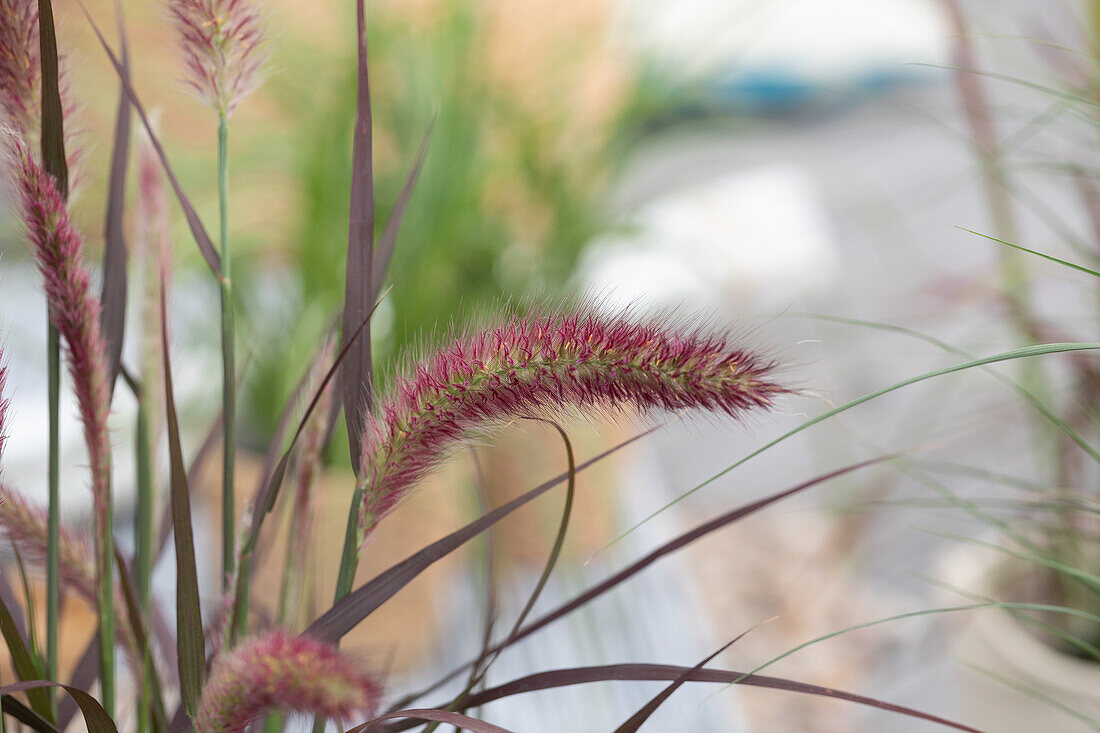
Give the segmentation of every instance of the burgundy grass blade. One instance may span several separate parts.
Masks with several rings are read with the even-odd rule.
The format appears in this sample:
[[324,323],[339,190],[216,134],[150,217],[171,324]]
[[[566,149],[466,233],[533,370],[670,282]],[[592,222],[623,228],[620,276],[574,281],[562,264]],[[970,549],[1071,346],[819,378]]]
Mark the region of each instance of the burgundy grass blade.
[[85,691],[71,686],[49,681],[38,680],[17,683],[0,687],[0,694],[5,696],[20,692],[27,692],[29,697],[32,691],[43,690],[47,688],[58,688],[62,689],[75,699],[90,733],[117,733],[117,729],[113,721],[96,699]]
[[152,144],[184,214],[193,237],[209,267],[216,275],[221,276],[220,257],[206,229],[174,173],[163,147],[155,133],[145,109],[131,83],[122,64],[110,47],[98,26],[81,0],[75,0],[88,21],[117,74],[131,105],[137,113]]
[[[8,695],[3,695],[0,699],[4,714],[8,714],[31,729],[40,733],[58,733],[64,729],[54,725],[21,702],[18,698]],[[71,697],[63,697],[62,703],[71,701]],[[75,710],[76,704],[72,703]]]
[[[125,561],[120,551],[116,547],[115,554],[115,561],[118,573],[120,589],[123,596],[128,622],[138,649],[151,654],[151,644],[137,597],[132,570]],[[151,687],[150,693],[152,702],[151,708],[157,724],[161,730],[167,730],[168,723],[163,701],[163,692],[155,663],[148,665]]]
[[[104,235],[105,241],[101,297],[101,327],[107,348],[109,387],[112,395],[119,374],[125,322],[128,281],[127,277],[128,257],[123,221],[131,130],[131,117],[129,100],[123,84],[117,108],[110,167]],[[121,4],[116,1],[116,10],[120,39],[123,73],[129,79],[129,52]]]
[[376,300],[382,289],[392,258],[402,222],[418,177],[423,165],[437,118],[434,114],[418,149],[414,163],[404,184],[373,256],[371,276],[372,280],[371,293]]
[[160,300],[165,399],[170,461],[172,510],[177,574],[176,584],[177,644],[179,679],[183,706],[191,718],[195,715],[205,676],[206,655],[196,566],[189,491],[184,465],[172,381],[167,330],[167,316],[163,283]]
[[[207,432],[199,448],[195,453],[187,470],[186,474],[188,486],[195,485],[202,473],[208,460],[212,457],[221,440],[223,425],[223,415],[220,410]],[[158,561],[162,557],[172,533],[172,515],[171,502],[164,507],[161,518],[157,542],[156,557]]]
[[[40,675],[34,657],[20,633],[20,630],[10,609],[7,602],[0,602],[0,632],[7,646],[13,670],[17,678],[25,682],[39,679]],[[49,720],[53,720],[49,699],[43,685],[27,688],[29,702],[37,713]],[[2,694],[8,694],[13,691],[4,689]]]
[[346,733],[367,733],[376,729],[377,725],[383,721],[396,718],[406,718],[412,721],[433,721],[437,723],[449,724],[460,730],[467,729],[476,733],[513,733],[507,729],[457,712],[439,709],[409,709],[387,713],[357,727],[351,729]]
[[[644,557],[600,583],[525,626],[506,640],[490,649],[490,653],[497,653],[583,606],[629,579],[660,559],[711,533],[781,500],[838,477],[869,466],[886,462],[905,454],[898,453],[867,460],[846,466],[733,510],[709,521],[659,547]],[[401,704],[406,704],[436,689],[471,667],[475,662],[470,662],[455,669],[424,690],[401,700]]]
[[[649,664],[619,664],[562,669],[533,674],[469,696],[463,704],[464,708],[479,706],[503,698],[534,691],[607,681],[675,681],[687,673],[689,681],[728,684],[733,683],[838,699],[896,713],[970,733],[983,733],[977,729],[907,707],[856,694],[834,689],[786,679],[759,675],[746,675],[741,672],[705,668],[697,671],[682,666]],[[389,732],[404,730],[416,725],[397,724],[386,728]]]
[[38,0],[39,51],[41,70],[41,154],[43,166],[54,179],[58,190],[63,200],[67,199],[69,191],[69,175],[65,146],[64,123],[64,108],[61,100],[60,75],[55,26],[51,0]]
[[[98,653],[99,641],[98,630],[93,636],[80,657],[69,682],[70,686],[85,690],[90,689],[99,676],[99,657]],[[58,702],[58,709],[57,728],[62,731],[66,730],[80,708],[72,697],[66,696]]]
[[[568,479],[567,472],[557,476],[414,554],[375,577],[338,602],[312,624],[303,634],[331,643],[336,643],[361,621],[433,564],[483,532],[511,513]],[[658,429],[659,425],[628,439],[577,466],[578,473]]]
[[361,322],[368,321],[366,331],[347,356],[340,377],[341,392],[350,445],[351,465],[358,472],[360,465],[361,442],[373,404],[373,387],[369,314],[372,305],[375,209],[373,172],[372,125],[364,0],[357,0],[357,39],[358,73],[357,108],[353,145],[351,193],[346,271],[345,302],[343,316],[343,346],[353,343],[351,333]]

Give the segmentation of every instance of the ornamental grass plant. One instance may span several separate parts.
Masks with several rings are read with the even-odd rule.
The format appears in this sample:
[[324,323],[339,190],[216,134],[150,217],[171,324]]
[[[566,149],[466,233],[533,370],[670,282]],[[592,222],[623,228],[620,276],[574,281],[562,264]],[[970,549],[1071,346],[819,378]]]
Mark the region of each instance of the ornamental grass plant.
[[[471,731],[494,731],[491,702],[525,692],[609,680],[664,682],[664,689],[616,730],[637,731],[669,696],[688,681],[750,685],[868,705],[960,730],[974,730],[941,717],[860,695],[759,673],[707,667],[713,655],[693,667],[632,663],[532,671],[519,679],[491,684],[485,675],[502,652],[692,542],[805,490],[896,456],[883,456],[836,469],[719,515],[676,537],[551,611],[533,613],[557,561],[570,521],[577,473],[683,413],[742,417],[772,409],[794,390],[773,358],[735,336],[685,317],[643,318],[629,311],[608,315],[583,298],[532,303],[478,325],[458,326],[442,344],[404,358],[383,388],[376,386],[370,336],[371,318],[381,299],[404,207],[385,223],[376,220],[367,17],[363,2],[347,3],[357,47],[355,122],[346,150],[352,161],[343,304],[302,379],[301,397],[283,410],[289,440],[277,440],[247,512],[237,514],[235,492],[237,364],[228,176],[229,118],[265,75],[263,0],[166,0],[164,34],[179,46],[188,89],[213,108],[209,125],[218,138],[218,237],[213,237],[179,181],[129,72],[140,61],[128,49],[122,10],[112,19],[120,42],[112,45],[101,30],[107,22],[76,4],[105,52],[95,59],[74,59],[56,32],[50,0],[4,0],[0,6],[0,94],[5,116],[6,176],[29,256],[37,263],[51,330],[45,362],[51,376],[50,495],[43,507],[0,479],[0,525],[18,560],[0,581],[0,629],[17,682],[0,688],[0,722],[41,731],[65,730],[79,713],[90,731],[242,731],[253,725],[278,731],[292,714],[312,717],[315,729],[392,730],[447,724]],[[457,670],[438,670],[439,681],[421,690],[392,689],[385,668],[339,646],[345,636],[420,574],[525,504],[562,485],[566,504],[554,545],[525,608],[503,636],[486,628],[478,653]],[[376,528],[434,467],[472,439],[487,440],[516,420],[541,420],[559,434],[566,458],[562,472],[354,587],[355,569]],[[193,514],[191,478],[204,453],[182,440],[173,377],[172,317],[168,304],[171,264],[164,242],[168,216],[182,216],[220,294],[221,415],[210,415],[209,442],[222,442],[220,594],[201,598],[195,547],[209,535]],[[83,90],[64,84],[63,66],[107,62],[117,74],[119,103],[111,149],[100,291],[68,198],[84,142],[72,136]],[[347,486],[347,526],[319,527],[310,510],[319,459],[342,411],[356,479]],[[320,533],[342,532],[344,541],[333,599],[314,617],[299,620],[287,612],[309,572],[302,555]],[[1025,357],[1097,349],[1093,343],[1049,343],[966,361],[893,384],[818,415],[731,465],[724,473],[799,432],[896,389],[951,373]],[[573,415],[647,419],[651,427],[604,454],[579,460],[560,418]],[[257,606],[252,580],[276,511],[291,511],[294,523],[276,615]],[[89,457],[85,476],[59,476],[57,418],[62,361],[76,397]],[[63,678],[58,662],[63,595],[95,607],[98,633],[76,668]],[[116,546],[111,485],[123,471],[133,471],[138,491],[133,551]],[[95,502],[92,527],[62,526],[57,488],[61,481],[85,483]],[[111,432],[106,418],[125,391],[139,404],[132,436]],[[153,567],[170,540],[173,551],[174,599],[152,583]],[[124,328],[128,292],[141,298],[142,330]],[[43,643],[29,589],[41,581],[46,587]],[[127,364],[121,355],[123,339],[140,332],[141,364]],[[112,447],[132,439],[137,460],[133,467],[112,462]],[[6,420],[3,363],[0,359],[0,435],[20,428]],[[126,193],[132,147],[137,175],[132,204]],[[452,679],[462,686],[457,696],[439,692]],[[142,273],[135,288],[127,288],[131,268]],[[414,187],[420,160],[415,161],[406,188]]]

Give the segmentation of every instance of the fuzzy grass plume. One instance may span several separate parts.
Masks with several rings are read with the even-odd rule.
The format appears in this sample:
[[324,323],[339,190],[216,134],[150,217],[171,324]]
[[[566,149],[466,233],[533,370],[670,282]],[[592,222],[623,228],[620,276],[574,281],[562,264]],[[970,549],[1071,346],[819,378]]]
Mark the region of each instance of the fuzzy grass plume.
[[4,394],[6,386],[7,372],[7,366],[3,358],[3,352],[0,350],[0,460],[2,460],[7,437],[5,427],[6,413],[9,405],[9,401]]
[[36,0],[0,0],[0,103],[9,123],[15,126],[24,135],[37,127],[37,96],[40,80],[40,63],[38,33],[38,8]]
[[360,538],[363,542],[378,521],[399,502],[405,493],[460,442],[476,432],[516,417],[574,412],[579,413],[694,409],[715,411],[736,417],[753,408],[766,408],[788,390],[771,379],[774,363],[731,342],[727,335],[676,328],[661,320],[633,321],[625,314],[607,318],[586,305],[568,311],[517,316],[474,334],[456,338],[397,378],[365,433],[359,477],[364,496],[360,511]]
[[168,0],[168,12],[175,25],[186,69],[186,84],[198,97],[218,110],[219,114],[228,117],[242,100],[256,88],[263,57],[259,49],[262,39],[259,14],[254,0]]
[[97,527],[103,527],[110,510],[110,447],[108,431],[109,397],[105,343],[99,327],[100,304],[91,291],[90,274],[83,260],[83,239],[71,221],[65,204],[52,178],[43,168],[20,138],[13,137],[13,152],[17,192],[22,219],[31,243],[34,256],[44,280],[51,321],[61,334],[66,346],[69,368],[77,399],[89,456]]
[[265,714],[279,712],[296,712],[312,714],[335,720],[347,720],[356,714],[372,714],[382,693],[378,682],[350,657],[330,646],[309,638],[293,636],[281,630],[275,630],[243,641],[215,661],[201,699],[193,727],[199,733],[239,733]]

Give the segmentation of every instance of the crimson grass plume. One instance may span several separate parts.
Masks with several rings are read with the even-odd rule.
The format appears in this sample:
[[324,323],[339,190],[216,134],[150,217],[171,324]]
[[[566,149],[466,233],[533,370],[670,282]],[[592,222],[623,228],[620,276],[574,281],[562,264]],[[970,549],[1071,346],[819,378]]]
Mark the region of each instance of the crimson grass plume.
[[38,110],[38,92],[40,81],[40,64],[38,30],[38,8],[36,0],[0,0],[0,102],[8,122],[24,135],[37,128]]
[[198,733],[242,733],[248,725],[268,713],[283,712],[307,713],[334,720],[346,721],[356,714],[373,714],[382,693],[378,682],[348,655],[331,646],[306,637],[293,636],[281,630],[275,630],[243,641],[216,659],[203,692],[193,726]]
[[97,528],[107,527],[110,509],[110,447],[107,422],[109,414],[109,387],[105,347],[99,324],[100,304],[91,291],[90,274],[83,261],[83,239],[71,221],[67,208],[52,178],[35,158],[21,138],[13,135],[11,139],[14,171],[21,215],[40,271],[43,277],[51,321],[65,341],[69,369],[78,403],[91,470],[91,487],[94,503]]
[[186,68],[186,83],[198,97],[215,108],[221,115],[228,117],[242,100],[256,88],[263,57],[259,49],[262,39],[260,17],[254,0],[168,0],[168,12],[175,25]]
[[739,416],[750,409],[770,407],[787,389],[771,379],[775,363],[731,342],[726,334],[678,329],[662,320],[633,321],[624,314],[607,318],[589,305],[562,312],[541,312],[515,317],[477,333],[457,338],[397,378],[364,436],[359,478],[365,496],[360,512],[361,542],[412,486],[456,445],[476,431],[517,417],[570,412],[701,409]]

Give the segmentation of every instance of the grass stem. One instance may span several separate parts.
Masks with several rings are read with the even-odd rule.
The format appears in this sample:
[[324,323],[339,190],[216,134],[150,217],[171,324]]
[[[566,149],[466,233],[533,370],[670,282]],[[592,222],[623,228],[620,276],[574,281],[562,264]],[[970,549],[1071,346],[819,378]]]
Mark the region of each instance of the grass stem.
[[[47,351],[49,435],[48,482],[48,539],[47,562],[47,661],[46,678],[53,680],[57,679],[58,667],[58,638],[60,586],[60,500],[59,481],[60,471],[59,438],[60,358],[60,335],[58,329],[50,322],[48,326]],[[52,710],[55,705],[55,697],[52,690],[47,690]]]
[[235,351],[234,346],[235,334],[231,276],[231,261],[228,230],[228,126],[226,114],[222,111],[219,115],[218,138],[218,188],[222,273],[220,278],[223,376],[223,412],[224,416],[223,451],[222,539],[223,543],[223,565],[222,586],[225,591],[234,573],[236,548],[235,543],[235,416],[236,394]]
[[[151,628],[151,580],[154,551],[154,491],[151,466],[151,443],[149,427],[148,400],[143,393],[138,400],[136,439],[137,513],[135,527],[135,584],[139,610],[148,628]],[[149,725],[151,687],[150,680],[152,662],[150,652],[147,647],[143,654],[142,687],[138,710],[137,730],[141,733],[145,733]]]

